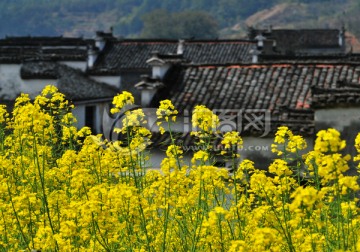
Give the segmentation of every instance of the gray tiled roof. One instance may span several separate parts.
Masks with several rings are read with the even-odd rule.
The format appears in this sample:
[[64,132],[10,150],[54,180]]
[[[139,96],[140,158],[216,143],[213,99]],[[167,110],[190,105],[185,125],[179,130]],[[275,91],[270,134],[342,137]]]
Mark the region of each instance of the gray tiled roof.
[[339,38],[341,31],[337,29],[273,29],[269,30],[265,29],[256,29],[250,28],[248,35],[249,39],[255,39],[257,35],[262,34],[269,42],[276,41],[276,49],[273,51],[266,48],[263,54],[274,55],[288,55],[286,56],[298,55],[313,56],[317,54],[322,54],[327,55],[344,53],[345,47],[341,47],[339,44]]
[[[99,55],[94,67],[93,72],[110,71],[118,72],[124,69],[135,69],[148,68],[151,67],[145,63],[151,56],[152,52],[157,51],[161,54],[176,54],[177,50],[178,42],[177,40],[119,40],[117,41],[109,41],[105,47],[103,52]],[[249,52],[255,44],[255,42],[241,40],[221,40],[193,41],[184,41],[183,58],[193,63],[210,64],[238,63],[243,62],[249,62],[251,59]]]
[[28,62],[22,65],[21,74],[22,78],[30,79],[32,78],[37,79],[46,78],[50,78],[57,79],[58,87],[59,91],[65,94],[69,100],[77,101],[86,100],[107,98],[111,99],[117,94],[118,90],[115,88],[105,83],[101,83],[89,78],[82,72],[80,70],[74,69],[65,65],[52,62]]
[[144,40],[121,40],[117,41],[108,41],[104,49],[97,59],[93,71],[111,70],[116,71],[120,71],[123,69],[148,68],[150,67],[145,62],[150,58],[153,51],[157,51],[162,54],[171,53],[176,53],[177,41],[173,40],[148,41]]
[[241,40],[231,40],[225,41],[218,40],[216,41],[190,41],[184,44],[184,58],[188,59],[197,64],[229,64],[234,63],[249,62],[251,59],[250,51],[255,44],[254,42]]
[[85,39],[81,38],[61,37],[63,36],[53,37],[40,37],[42,36],[36,37],[27,36],[23,37],[7,37],[3,39],[0,39],[0,46],[40,46],[38,45],[45,46],[71,46],[75,45],[80,46],[84,46],[88,45],[89,41]]
[[360,66],[356,64],[273,64],[251,65],[203,65],[183,67],[177,74],[176,82],[174,83],[171,98],[178,109],[190,109],[199,103],[203,104],[210,108],[227,109],[268,109],[272,111],[284,106],[291,109],[302,109],[311,107],[311,86],[315,86],[325,88],[335,88],[339,80],[350,82],[356,85],[360,85]]
[[[189,65],[172,72],[171,82],[165,83],[171,89],[169,97],[180,112],[192,110],[195,105],[202,104],[211,109],[235,109],[266,110],[271,114],[272,126],[284,124],[293,125],[294,128],[306,125],[307,129],[298,129],[311,133],[313,125],[313,119],[312,104],[313,100],[312,87],[316,87],[324,89],[337,89],[340,81],[350,82],[360,88],[360,66],[356,64],[343,64],[290,64],[234,65]],[[357,90],[359,88],[351,87]]]
[[0,39],[0,62],[11,62],[19,63],[28,60],[82,60],[82,61],[87,59],[87,47],[95,43],[93,41],[80,38],[49,37],[48,37],[8,37],[4,39]]
[[342,81],[338,81],[336,87],[331,87],[327,88],[317,87],[316,86],[312,87],[312,100],[314,108],[327,108],[342,105],[348,106],[355,105],[360,106],[360,87],[359,83],[351,83]]

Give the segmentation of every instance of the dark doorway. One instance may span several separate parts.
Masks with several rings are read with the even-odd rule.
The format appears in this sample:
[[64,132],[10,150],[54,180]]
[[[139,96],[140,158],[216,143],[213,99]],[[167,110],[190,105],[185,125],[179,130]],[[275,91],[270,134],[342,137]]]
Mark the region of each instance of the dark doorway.
[[85,126],[86,126],[90,127],[93,133],[96,133],[96,115],[95,117],[96,110],[96,106],[92,105],[93,106],[86,106],[85,109]]

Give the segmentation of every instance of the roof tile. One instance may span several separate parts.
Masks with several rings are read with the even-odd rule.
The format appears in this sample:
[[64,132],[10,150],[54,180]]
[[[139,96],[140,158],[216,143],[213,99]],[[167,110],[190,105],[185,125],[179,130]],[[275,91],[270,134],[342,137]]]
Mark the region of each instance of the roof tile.
[[[107,43],[103,51],[99,56],[94,67],[91,71],[94,72],[110,70],[115,72],[124,69],[130,69],[141,68],[146,69],[150,67],[146,62],[151,56],[152,51],[157,51],[161,54],[176,54],[177,50],[178,42],[177,40],[112,40]],[[183,58],[197,64],[215,64],[232,63],[249,62],[251,59],[249,52],[256,42],[241,40],[210,40],[202,41],[190,40],[184,42]]]
[[[177,75],[172,77],[173,83],[169,84],[172,88],[170,92],[170,98],[179,111],[191,111],[198,102],[212,109],[262,109],[270,112],[273,120],[285,121],[302,119],[297,113],[308,110],[312,107],[313,99],[312,86],[321,89],[323,93],[317,95],[316,101],[335,101],[340,102],[344,98],[350,98],[352,102],[360,97],[360,85],[358,68],[355,64],[302,64],[289,64],[239,65],[192,65],[182,66],[180,71],[176,71]],[[283,118],[284,114],[277,112],[285,109],[294,111]],[[332,90],[340,91],[341,95],[327,94]],[[338,82],[343,79],[352,81],[343,84]],[[306,123],[313,124],[313,118]],[[338,87],[344,85],[348,87]]]
[[117,94],[118,90],[115,88],[105,83],[101,83],[87,77],[84,73],[79,70],[72,68],[62,64],[51,62],[27,62],[22,65],[21,69],[21,73],[22,77],[26,77],[28,79],[35,78],[37,79],[42,77],[46,78],[50,78],[58,79],[58,87],[59,91],[65,94],[67,98],[74,101],[78,101],[96,99],[104,98],[111,99]]

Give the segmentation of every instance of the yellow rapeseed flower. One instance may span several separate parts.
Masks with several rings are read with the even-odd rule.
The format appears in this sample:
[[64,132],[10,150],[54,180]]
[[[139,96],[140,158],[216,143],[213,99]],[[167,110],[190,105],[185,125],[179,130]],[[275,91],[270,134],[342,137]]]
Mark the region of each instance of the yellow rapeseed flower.
[[281,159],[276,159],[270,164],[269,168],[269,172],[278,175],[276,176],[281,176],[286,175],[284,176],[289,176],[293,173],[289,168],[286,161]]
[[[170,100],[164,100],[160,102],[160,105],[156,112],[157,117],[160,121],[157,122],[158,127],[159,125],[159,130],[161,134],[164,134],[165,132],[165,128],[162,126],[163,122],[162,120],[165,120],[169,124],[170,120],[169,120],[171,116],[171,119],[174,123],[176,120],[176,116],[178,113],[174,106]],[[169,127],[171,125],[166,125]],[[167,129],[170,130],[172,129]]]
[[[145,152],[150,140],[151,132],[143,126],[145,119],[140,110],[125,114],[124,131],[127,137],[122,141],[109,142],[101,140],[101,135],[91,136],[87,129],[77,130],[70,106],[56,88],[49,85],[33,103],[26,95],[19,96],[11,118],[1,121],[6,128],[0,150],[0,248],[5,251],[29,251],[37,248],[46,251],[191,251],[321,251],[325,250],[354,251],[360,250],[360,244],[357,234],[360,228],[358,200],[355,195],[359,192],[358,176],[345,175],[349,167],[350,156],[338,153],[345,145],[334,129],[320,133],[316,149],[304,155],[305,164],[310,181],[304,187],[299,185],[288,165],[293,161],[291,154],[275,160],[269,167],[270,176],[264,171],[255,169],[253,161],[243,160],[233,176],[225,169],[220,169],[212,165],[215,159],[205,147],[194,153],[192,168],[184,165],[183,150],[173,142],[167,149],[159,169],[147,170],[149,157]],[[302,150],[307,143],[299,136],[294,135],[285,127],[281,127],[275,138],[276,149],[286,154]],[[213,114],[207,109],[205,118],[197,109],[198,114],[194,118],[198,135],[211,142]],[[243,143],[237,132],[225,134],[223,145],[228,149]],[[117,110],[133,101],[129,99],[119,100]],[[164,110],[161,114],[163,121],[170,120],[172,116]],[[174,110],[167,101],[161,104],[163,109]],[[354,143],[360,153],[360,135]]]
[[308,186],[304,188],[300,186],[291,194],[291,198],[293,198],[293,200],[291,204],[290,205],[290,210],[293,211],[298,211],[296,210],[302,211],[301,208],[304,207],[304,208],[309,210],[313,208],[316,201],[320,199],[318,192],[314,187]]
[[[355,139],[355,145],[354,145],[357,151],[358,155],[357,155],[354,157],[354,161],[359,161],[360,159],[360,133],[358,133]],[[360,162],[358,165],[358,168],[360,168]]]
[[358,183],[358,177],[356,176],[341,176],[339,179],[339,185],[341,190],[341,194],[345,195],[349,193],[349,190],[353,192],[359,191],[360,189],[360,187]]
[[183,152],[183,151],[180,146],[173,145],[169,145],[166,151],[166,156],[170,158],[176,158],[180,157],[181,159]]
[[307,146],[307,144],[303,137],[298,135],[294,135],[291,130],[287,127],[285,126],[281,126],[276,133],[274,141],[274,144],[271,145],[272,149],[272,152],[277,153],[278,156],[283,155],[285,151],[289,152],[290,153],[295,153],[300,150],[304,150]]
[[145,119],[145,115],[142,109],[137,109],[132,111],[128,111],[125,113],[125,117],[122,121],[123,125],[123,130],[127,128],[128,127],[135,127],[144,125],[147,121]]
[[84,126],[86,127],[82,127],[76,134],[77,137],[79,137],[83,138],[87,136],[91,135],[91,131],[90,127]]
[[6,122],[7,119],[9,115],[6,109],[6,106],[4,105],[0,105],[0,124]]
[[195,129],[198,131],[194,131],[194,135],[198,135],[196,133],[200,131],[206,133],[210,134],[215,132],[219,124],[219,120],[218,116],[214,114],[211,110],[207,108],[203,105],[196,105],[194,109],[192,115],[192,124]]
[[314,150],[317,151],[324,152],[322,153],[329,152],[336,152],[341,150],[345,148],[346,144],[345,140],[341,140],[340,136],[340,132],[335,129],[331,129],[326,130],[322,130],[317,133],[317,137],[315,141]]
[[237,152],[237,151],[243,147],[243,141],[239,134],[239,132],[232,131],[230,132],[226,132],[221,142],[222,145],[224,146],[225,150],[221,151],[221,153],[222,155],[227,154],[228,151],[231,152],[233,158],[234,157],[238,158],[241,156],[235,152]]
[[226,132],[224,136],[222,141],[221,142],[224,146],[226,149],[230,149],[231,147],[242,148],[243,141],[239,134],[239,132],[232,131],[230,132]]
[[165,119],[166,122],[168,122],[170,117],[174,122],[176,120],[176,116],[178,113],[174,106],[170,100],[164,100],[160,102],[160,105],[156,112],[157,118],[160,119]]
[[112,104],[114,104],[115,107],[111,109],[111,113],[114,114],[119,112],[123,107],[127,105],[131,105],[134,104],[134,98],[131,93],[127,92],[128,91],[124,91],[121,93],[114,97]]
[[195,164],[197,160],[198,160],[204,163],[207,161],[208,161],[209,157],[209,153],[205,151],[201,150],[198,151],[193,154],[193,157],[191,161],[194,165]]
[[255,169],[253,161],[246,159],[244,159],[239,165],[237,170],[235,173],[235,178],[240,180],[243,183],[248,183],[249,175],[253,173]]

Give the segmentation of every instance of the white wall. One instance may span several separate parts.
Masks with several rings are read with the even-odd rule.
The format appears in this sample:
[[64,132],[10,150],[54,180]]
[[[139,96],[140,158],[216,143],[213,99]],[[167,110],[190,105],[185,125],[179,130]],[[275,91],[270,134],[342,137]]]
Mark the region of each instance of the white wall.
[[75,109],[74,107],[73,113],[77,120],[77,127],[80,128],[81,128],[85,126],[85,105],[79,105],[75,104]]
[[57,80],[53,79],[32,79],[28,80],[21,79],[20,74],[21,64],[0,64],[0,83],[1,87],[0,94],[0,98],[12,100],[16,99],[20,93],[25,93],[29,94],[32,99],[36,97],[43,89],[47,85],[57,85]]
[[96,105],[96,113],[95,117],[96,123],[96,133],[103,133],[102,130],[103,122],[102,117],[103,119],[103,114],[105,110],[106,106],[107,108],[107,103],[100,103]]
[[157,66],[153,66],[152,71],[152,77],[155,78],[160,78],[162,80],[166,73],[170,67],[172,65],[166,64],[165,65]]
[[86,107],[89,106],[95,106],[95,112],[94,116],[95,126],[92,130],[93,130],[93,134],[104,133],[102,132],[103,120],[102,122],[104,110],[106,106],[106,103],[96,103],[82,104],[78,104],[74,103],[75,107],[73,111],[73,113],[77,120],[77,128],[81,128],[88,125],[85,125],[85,115]]
[[31,99],[33,99],[38,95],[39,95],[44,88],[48,85],[52,85],[57,86],[57,80],[53,79],[33,79],[29,80],[22,80],[20,84],[20,88],[21,92],[29,94]]
[[116,88],[120,88],[121,82],[121,76],[89,76],[90,78],[99,82],[103,82],[108,84]]
[[20,77],[20,71],[21,65],[19,64],[0,64],[0,83],[1,87],[0,94],[0,98],[5,99],[13,100],[14,99],[21,93],[20,85],[22,81]]
[[263,156],[265,158],[269,158],[271,159],[275,157],[273,153],[271,151],[271,145],[273,142],[273,138],[266,138],[254,137],[248,136],[250,137],[243,137],[243,147],[239,152],[241,160],[247,159],[251,159],[251,157],[255,154]]
[[63,64],[76,69],[80,69],[81,71],[85,72],[85,71],[87,67],[87,62],[85,61],[59,61],[59,63]]
[[351,123],[355,123],[360,124],[360,108],[354,107],[347,107],[341,108],[342,107],[338,108],[318,109],[315,112],[315,122],[318,123],[324,123],[331,124],[333,128],[335,128],[340,131],[343,131],[345,127],[349,126]]

